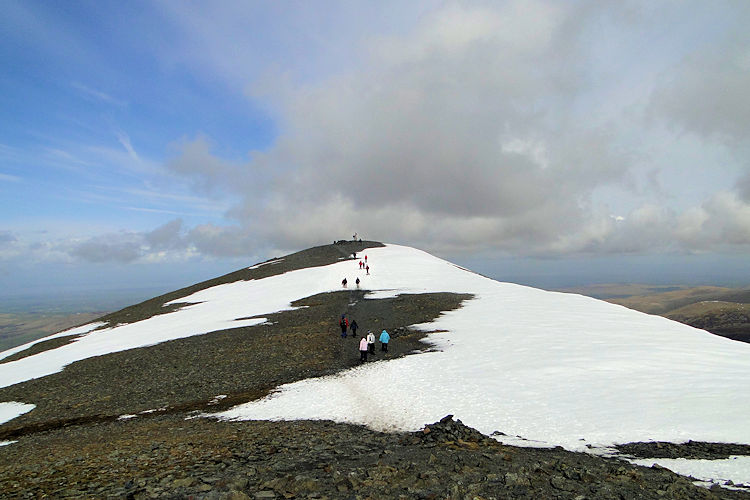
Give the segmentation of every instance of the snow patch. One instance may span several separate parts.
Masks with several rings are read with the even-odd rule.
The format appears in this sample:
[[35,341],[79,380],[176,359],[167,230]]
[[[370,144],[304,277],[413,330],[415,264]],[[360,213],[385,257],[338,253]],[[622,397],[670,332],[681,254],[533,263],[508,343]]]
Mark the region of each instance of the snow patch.
[[228,397],[227,395],[216,395],[212,400],[208,402],[208,405],[215,405],[219,403],[222,400]]
[[742,486],[743,492],[750,488],[750,456],[732,456],[726,459],[716,460],[692,459],[646,459],[628,460],[632,463],[643,466],[650,467],[655,464],[666,468],[678,474],[691,477],[698,480],[722,485],[726,485],[730,482],[736,486]]
[[276,259],[261,263],[255,265],[247,268],[248,270],[252,270],[257,269],[263,266],[268,265],[278,264],[284,260],[283,258],[279,258],[281,259]]
[[0,359],[3,359],[20,352],[24,351],[33,346],[39,343],[61,337],[77,335],[82,335],[87,333],[106,324],[105,322],[95,322],[62,331],[52,335],[39,339],[33,341],[26,344],[9,349],[0,353]]
[[0,402],[0,425],[18,417],[34,409],[36,405],[16,402]]

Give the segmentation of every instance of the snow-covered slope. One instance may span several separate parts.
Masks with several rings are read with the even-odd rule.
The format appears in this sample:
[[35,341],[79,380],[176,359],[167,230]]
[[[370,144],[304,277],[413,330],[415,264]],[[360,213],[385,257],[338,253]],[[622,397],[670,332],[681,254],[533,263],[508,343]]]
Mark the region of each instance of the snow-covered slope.
[[[326,418],[363,423],[379,429],[417,429],[449,412],[485,433],[498,431],[577,449],[588,443],[611,443],[653,439],[677,441],[692,439],[750,443],[750,426],[746,425],[750,401],[737,399],[750,380],[750,347],[684,325],[583,296],[549,292],[487,279],[410,248],[391,246],[369,251],[372,274],[364,284],[376,298],[403,292],[450,291],[476,294],[461,309],[444,314],[438,321],[421,327],[448,331],[430,337],[441,351],[361,367],[357,376],[330,377],[292,384],[273,397],[234,410],[230,415],[257,418]],[[338,264],[331,279],[360,271],[353,262]]]
[[210,288],[180,300],[194,305],[132,324],[90,332],[71,344],[0,366],[0,387],[59,371],[68,363],[87,357],[223,329],[262,322],[263,318],[237,320],[290,308],[290,302],[321,292],[339,289],[343,276],[352,284],[357,275],[372,299],[404,293],[443,292],[473,293],[475,297],[422,329],[446,331],[429,337],[439,350],[386,362],[369,363],[343,375],[307,380],[285,386],[268,398],[237,407],[220,416],[233,419],[323,419],[359,423],[381,430],[415,430],[450,413],[486,434],[498,431],[544,445],[561,445],[573,451],[625,442],[656,440],[680,442],[690,440],[750,443],[750,399],[744,397],[750,380],[750,344],[739,343],[656,316],[651,316],[587,297],[557,293],[491,280],[412,248],[392,245],[367,250],[370,276],[352,259],[321,267],[298,270],[260,280],[242,281]]

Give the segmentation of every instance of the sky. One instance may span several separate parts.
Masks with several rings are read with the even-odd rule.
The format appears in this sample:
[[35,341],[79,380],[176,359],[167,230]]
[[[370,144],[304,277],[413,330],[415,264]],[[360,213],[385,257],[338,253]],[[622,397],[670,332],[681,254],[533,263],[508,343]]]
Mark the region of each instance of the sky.
[[746,285],[750,282],[750,81],[750,6],[744,1],[375,1],[204,2],[190,1],[7,1],[0,8],[0,296],[86,289],[153,288],[166,291],[280,255],[351,236],[415,246],[493,277],[544,286],[616,281]]

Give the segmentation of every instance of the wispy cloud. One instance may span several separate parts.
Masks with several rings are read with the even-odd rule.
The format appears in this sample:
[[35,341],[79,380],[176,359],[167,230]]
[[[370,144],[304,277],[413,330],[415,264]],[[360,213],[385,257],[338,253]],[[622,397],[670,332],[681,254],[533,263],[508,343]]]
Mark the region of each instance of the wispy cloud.
[[126,206],[121,207],[126,210],[134,211],[138,212],[155,213],[159,213],[172,215],[183,216],[199,216],[206,215],[203,213],[193,213],[182,211],[178,211],[163,209],[159,209],[142,207]]
[[21,177],[13,175],[0,173],[0,182],[14,182],[12,183],[22,182],[23,180]]
[[133,160],[140,162],[141,161],[139,156],[133,147],[130,139],[129,135],[119,129],[116,134],[118,141],[125,149]]
[[208,198],[172,192],[159,191],[155,189],[123,188],[122,192],[144,199],[152,200],[154,203],[161,204],[167,203],[172,205],[177,204],[190,207],[200,211],[205,214],[207,212],[216,214],[225,212],[231,207],[231,203],[225,199],[219,200],[212,200]]
[[118,107],[123,108],[129,104],[126,101],[116,98],[104,92],[89,87],[78,82],[72,82],[71,86],[89,99],[93,99],[97,101]]

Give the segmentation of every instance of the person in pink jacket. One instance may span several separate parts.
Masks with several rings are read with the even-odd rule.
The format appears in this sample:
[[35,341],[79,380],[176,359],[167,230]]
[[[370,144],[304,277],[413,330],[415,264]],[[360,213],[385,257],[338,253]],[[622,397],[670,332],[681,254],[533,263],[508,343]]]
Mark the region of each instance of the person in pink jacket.
[[362,337],[359,344],[360,358],[360,362],[367,362],[368,344],[367,337],[363,336]]

